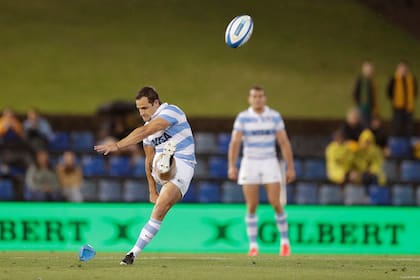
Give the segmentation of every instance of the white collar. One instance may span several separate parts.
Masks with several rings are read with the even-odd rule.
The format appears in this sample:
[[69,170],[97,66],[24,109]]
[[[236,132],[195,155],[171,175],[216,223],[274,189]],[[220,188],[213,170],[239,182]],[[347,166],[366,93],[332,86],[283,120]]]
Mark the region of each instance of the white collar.
[[254,115],[261,116],[265,115],[267,112],[268,114],[269,108],[268,106],[264,106],[264,108],[263,112],[259,114],[260,113],[255,112],[252,107],[250,107],[248,108],[248,112],[249,112]]
[[157,118],[155,117],[164,109],[168,106],[168,103],[162,103],[151,117],[151,119]]

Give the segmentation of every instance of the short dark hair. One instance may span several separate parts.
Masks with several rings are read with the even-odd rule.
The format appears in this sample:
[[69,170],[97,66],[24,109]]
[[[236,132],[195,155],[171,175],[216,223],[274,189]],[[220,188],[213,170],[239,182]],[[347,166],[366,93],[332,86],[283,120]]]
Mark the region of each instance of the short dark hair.
[[152,104],[153,104],[157,99],[160,105],[161,103],[159,96],[157,92],[153,87],[147,86],[140,89],[136,96],[136,100],[138,100],[142,98],[142,97],[146,97],[147,98],[149,103]]
[[251,90],[264,91],[264,88],[262,86],[256,85],[254,86],[253,86],[249,89]]

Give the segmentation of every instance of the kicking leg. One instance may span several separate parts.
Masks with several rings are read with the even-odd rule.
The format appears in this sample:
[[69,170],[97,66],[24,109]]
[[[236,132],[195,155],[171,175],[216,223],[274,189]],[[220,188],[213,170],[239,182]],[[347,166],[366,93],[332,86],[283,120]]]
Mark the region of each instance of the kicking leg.
[[163,186],[155,205],[152,212],[151,217],[147,224],[142,229],[135,245],[120,263],[122,265],[132,264],[134,261],[134,259],[153,238],[159,230],[162,222],[164,218],[168,212],[175,203],[180,200],[182,196],[179,188],[172,183],[168,182]]

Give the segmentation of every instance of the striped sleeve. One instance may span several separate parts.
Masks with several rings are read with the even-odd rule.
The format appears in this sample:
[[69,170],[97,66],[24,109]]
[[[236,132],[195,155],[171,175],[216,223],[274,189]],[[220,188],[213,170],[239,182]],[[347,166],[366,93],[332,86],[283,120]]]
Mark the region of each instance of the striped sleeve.
[[276,132],[277,132],[285,130],[285,125],[283,120],[280,114],[275,114],[277,115],[273,118],[275,123],[275,128]]
[[241,114],[239,114],[236,118],[233,126],[233,130],[236,131],[243,132],[244,130],[243,122],[241,116]]
[[170,125],[172,126],[178,123],[183,122],[185,118],[185,114],[177,107],[173,105],[169,105],[159,113],[158,117],[159,117],[169,122]]

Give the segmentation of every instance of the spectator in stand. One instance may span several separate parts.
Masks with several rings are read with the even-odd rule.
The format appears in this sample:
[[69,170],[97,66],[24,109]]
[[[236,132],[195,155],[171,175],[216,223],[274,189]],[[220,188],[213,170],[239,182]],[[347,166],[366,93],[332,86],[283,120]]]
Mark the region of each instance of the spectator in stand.
[[333,133],[333,139],[331,143],[326,147],[326,162],[327,176],[330,181],[336,184],[341,185],[348,182],[356,182],[358,178],[357,174],[352,168],[353,157],[353,153],[349,146],[344,140],[344,134],[342,130],[338,130]]
[[35,163],[31,164],[26,173],[26,184],[30,193],[31,200],[42,201],[53,201],[60,200],[61,196],[60,193],[60,189],[58,181],[56,174],[51,166],[49,162],[49,156],[48,152],[44,150],[41,150],[36,153],[36,158]]
[[20,122],[15,116],[13,112],[10,108],[5,108],[3,112],[2,116],[0,119],[0,137],[5,143],[23,139],[22,138],[24,137],[22,126]]
[[365,61],[362,65],[362,71],[361,75],[357,78],[353,92],[353,98],[360,112],[363,124],[368,127],[371,121],[372,117],[379,115],[379,110],[378,106],[376,86],[374,78],[374,65],[369,61]]
[[61,186],[62,193],[64,197],[67,201],[74,202],[83,202],[83,197],[81,192],[81,188],[83,181],[83,175],[81,167],[76,164],[76,157],[74,153],[70,151],[64,152],[62,161],[57,167],[57,174],[59,182]]
[[24,122],[23,125],[27,141],[36,149],[42,148],[46,147],[50,139],[52,138],[53,134],[51,127],[48,121],[44,118],[40,116],[39,112],[35,109],[30,109],[27,113],[27,118]]
[[360,180],[363,185],[367,187],[370,185],[384,185],[386,182],[386,177],[383,169],[384,159],[382,151],[379,146],[376,145],[374,135],[369,129],[365,129],[362,133],[359,138],[359,147],[355,155],[355,164],[360,175]]
[[360,113],[358,109],[354,107],[354,108],[349,109],[349,110],[346,117],[346,121],[341,128],[344,134],[344,138],[345,140],[349,140],[356,141],[357,142],[360,135],[364,128],[362,124],[361,119]]
[[388,84],[387,91],[388,98],[390,99],[393,111],[393,136],[408,137],[412,136],[413,130],[413,115],[415,104],[415,100],[417,93],[417,84],[416,80],[410,71],[408,66],[405,62],[401,61],[397,66],[395,74],[390,80]]
[[115,117],[113,120],[111,127],[111,136],[117,139],[120,139],[125,137],[132,131],[128,129],[124,118],[122,117]]
[[383,123],[380,117],[378,116],[374,116],[370,124],[370,129],[374,135],[375,136],[376,144],[377,145],[381,148],[385,156],[388,157],[390,154],[390,150],[388,146],[388,135],[383,125]]

